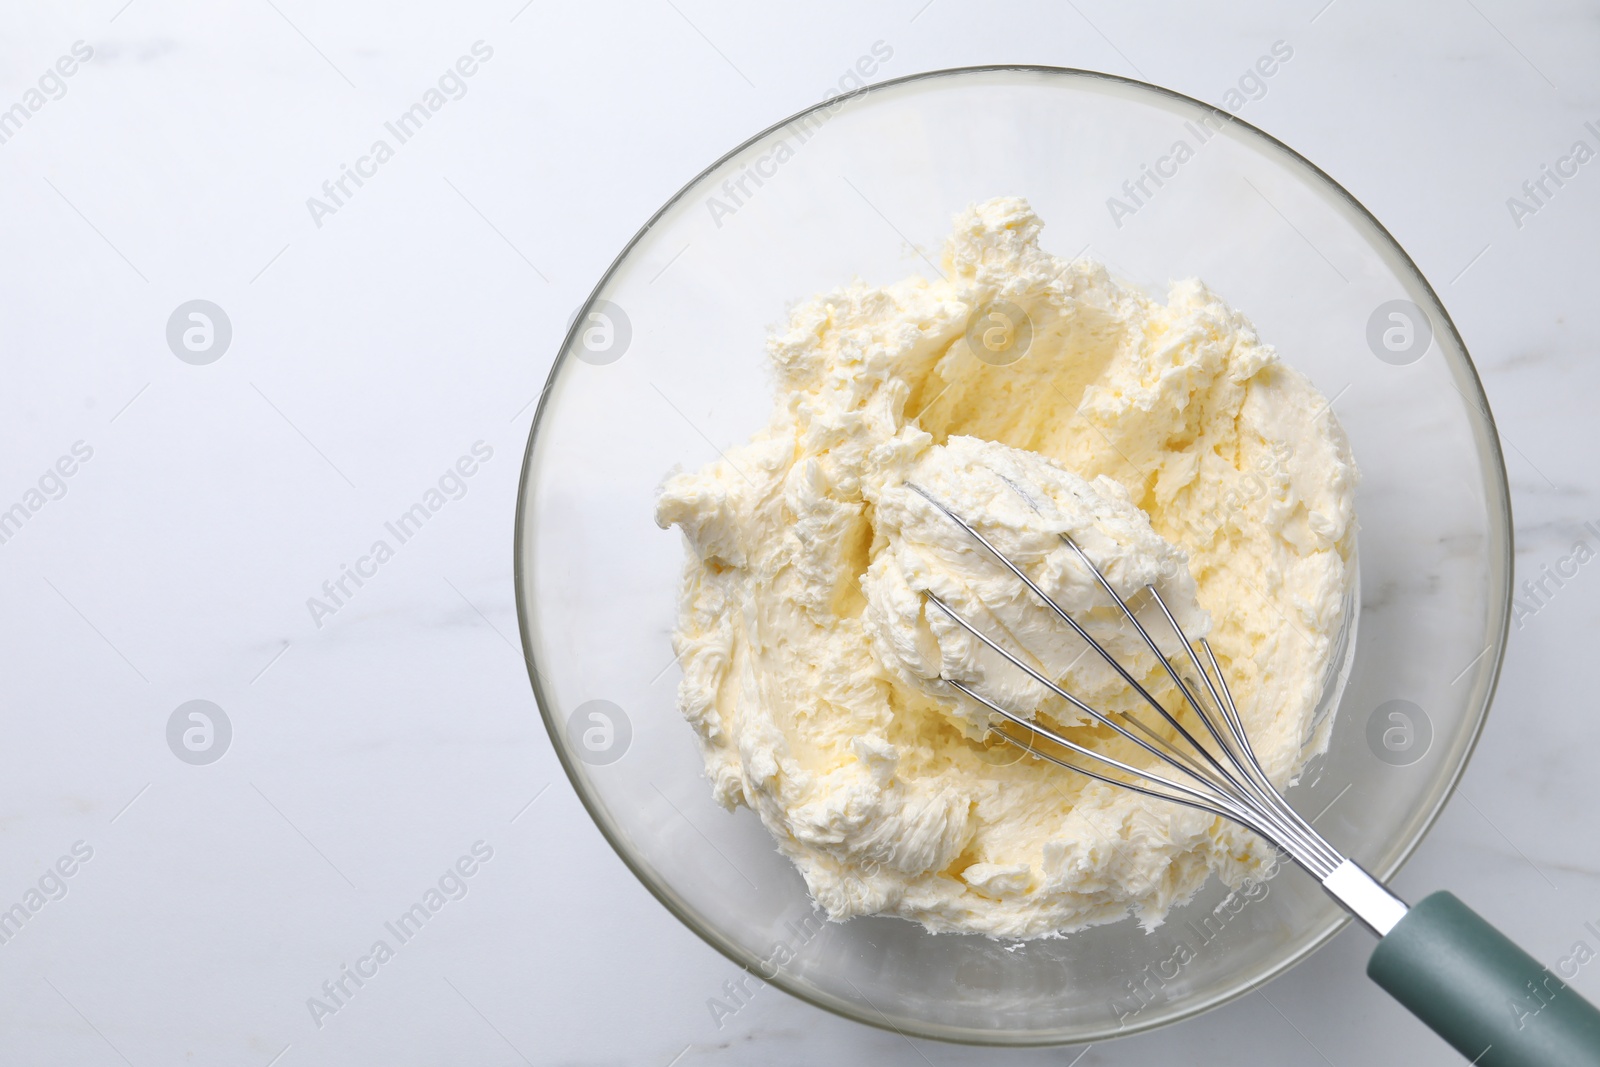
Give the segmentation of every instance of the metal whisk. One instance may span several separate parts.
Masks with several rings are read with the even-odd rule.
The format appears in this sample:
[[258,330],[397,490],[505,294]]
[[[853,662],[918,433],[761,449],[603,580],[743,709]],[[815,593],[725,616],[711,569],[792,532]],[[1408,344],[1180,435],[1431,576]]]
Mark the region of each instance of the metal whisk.
[[968,534],[1102,658],[1170,730],[1171,736],[1128,712],[1102,713],[998,643],[930,590],[922,592],[926,600],[973,637],[1062,700],[1159,760],[1163,767],[1140,767],[1077,743],[1038,722],[1003,707],[956,678],[940,679],[1000,718],[988,727],[1004,740],[1054,764],[1114,786],[1211,813],[1253,830],[1311,874],[1336,901],[1382,939],[1369,962],[1368,975],[1480,1067],[1542,1067],[1549,1064],[1600,1066],[1600,1012],[1448,892],[1437,892],[1411,907],[1330,844],[1274,787],[1256,756],[1218,660],[1207,641],[1191,642],[1153,582],[1143,587],[1167,621],[1200,685],[1190,684],[1161,649],[1124,598],[1070,535],[1059,535],[1145,643],[1202,729],[1189,728],[1076,620],[981,533],[922,487],[907,485]]

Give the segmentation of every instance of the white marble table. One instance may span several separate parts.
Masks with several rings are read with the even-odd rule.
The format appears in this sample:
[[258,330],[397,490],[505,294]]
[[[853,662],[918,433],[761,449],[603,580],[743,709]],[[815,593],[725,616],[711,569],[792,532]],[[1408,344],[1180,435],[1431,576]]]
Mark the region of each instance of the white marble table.
[[[1392,230],[1438,288],[1476,357],[1506,441],[1522,572],[1556,562],[1600,519],[1595,429],[1600,162],[1589,162],[1529,213],[1506,203],[1600,123],[1600,19],[1593,5],[1517,6],[1501,0],[1395,5],[1317,0],[1208,14],[1174,4],[816,3],[779,12],[696,0],[593,6],[501,0],[460,4],[95,2],[9,7],[0,19],[0,115],[0,329],[7,385],[0,397],[0,509],[22,502],[29,514],[1,545],[0,909],[39,889],[38,908],[0,946],[0,1062],[23,1064],[614,1064],[807,1063],[1226,1064],[1245,1039],[1251,1064],[1453,1064],[1452,1054],[1360,976],[1369,939],[1352,930],[1268,990],[1179,1027],[1090,1048],[995,1053],[909,1040],[832,1017],[769,988],[720,1027],[706,1006],[736,969],[677,923],[631,878],[581,811],[537,720],[517,642],[509,564],[513,495],[531,409],[568,318],[620,246],[674,189],[747,134],[820,98],[877,41],[893,50],[876,78],[953,65],[1017,61],[1095,68],[1142,77],[1217,103],[1273,41],[1289,41],[1296,57],[1242,113],[1325,167]],[[1396,883],[1404,893],[1451,885],[1548,962],[1600,940],[1600,785],[1591,665],[1600,621],[1600,564],[1586,566],[1513,634],[1496,712],[1459,796]],[[168,748],[168,720],[188,700],[212,701],[232,725],[225,759],[191,765]],[[380,962],[367,949],[448,868],[462,892]],[[464,456],[444,504],[380,564],[366,548]],[[175,308],[212,300],[232,324],[228,347],[197,335],[180,360],[165,336]],[[449,70],[448,98],[419,131],[383,132]],[[1600,966],[1588,965],[1573,984],[1600,997]]]

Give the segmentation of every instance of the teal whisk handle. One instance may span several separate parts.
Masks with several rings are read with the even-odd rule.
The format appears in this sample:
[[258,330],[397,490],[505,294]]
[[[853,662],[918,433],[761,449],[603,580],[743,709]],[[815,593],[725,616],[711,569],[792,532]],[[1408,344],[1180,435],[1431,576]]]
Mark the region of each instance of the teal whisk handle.
[[1568,985],[1448,892],[1436,892],[1415,905],[1383,936],[1368,962],[1367,975],[1478,1067],[1600,1067],[1600,1012]]

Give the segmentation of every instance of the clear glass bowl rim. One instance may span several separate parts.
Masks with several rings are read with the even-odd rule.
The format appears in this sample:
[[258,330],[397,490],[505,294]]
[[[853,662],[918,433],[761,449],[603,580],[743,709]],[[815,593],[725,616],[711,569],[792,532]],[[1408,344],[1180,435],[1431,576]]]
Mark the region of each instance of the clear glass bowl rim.
[[[1437,292],[1389,230],[1353,195],[1318,166],[1273,135],[1227,111],[1163,86],[1101,71],[1036,64],[990,64],[923,71],[875,83],[822,100],[755,133],[714,160],[682,186],[638,229],[603,273],[570,324],[535,409],[519,481],[512,550],[516,605],[523,653],[536,703],[563,769],[588,814],[626,867],[671,914],[730,961],[767,981],[800,1000],[853,1021],[906,1036],[907,1028],[847,1000],[818,995],[816,990],[789,981],[781,970],[769,979],[761,959],[679,907],[671,892],[632,854],[606,814],[592,800],[562,739],[563,725],[542,687],[535,662],[524,558],[536,443],[553,387],[569,358],[586,313],[645,234],[708,175],[772,133],[825,108],[908,83],[978,74],[1012,72],[1060,75],[1116,83],[1155,94],[1209,112],[1221,121],[1247,131],[1303,167],[1366,220],[1388,242],[1415,282],[1427,293],[1460,357],[1471,392],[1467,398],[1485,419],[1479,444],[1486,447],[1486,504],[1504,549],[1490,564],[1505,577],[1494,643],[1485,659],[1489,674],[1480,706],[1474,712],[1470,741],[1430,810],[1388,868],[1371,872],[1386,882],[1403,866],[1431,829],[1460,781],[1481,737],[1499,683],[1512,614],[1514,538],[1509,485],[1495,421],[1471,355]],[[916,1026],[912,1035],[959,1044],[992,1047],[1044,1047],[1131,1035],[1191,1018],[1236,999],[1292,969],[1334,937],[1351,919],[1342,915],[1295,954],[1261,974],[1244,978],[1207,1000],[1116,1030],[1061,1039],[1036,1035]],[[1441,354],[1455,362],[1441,344]]]

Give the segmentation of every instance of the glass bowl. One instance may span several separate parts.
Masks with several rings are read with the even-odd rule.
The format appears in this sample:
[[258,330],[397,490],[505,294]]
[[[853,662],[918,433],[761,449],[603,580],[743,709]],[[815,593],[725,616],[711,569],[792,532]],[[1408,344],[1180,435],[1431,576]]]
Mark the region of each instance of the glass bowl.
[[938,71],[882,83],[813,108],[756,136],[707,168],[646,223],[577,314],[533,422],[520,492],[514,557],[521,631],[535,694],[556,749],[584,805],[626,864],[670,911],[733,961],[810,1003],[866,1023],[932,1038],[1012,1046],[1093,1041],[1169,1023],[1220,1004],[1285,970],[1331,937],[1347,918],[1309,877],[1294,869],[1231,899],[1216,880],[1150,933],[1130,919],[1063,937],[1010,944],[978,936],[932,935],[911,922],[881,917],[826,924],[754,813],[714,805],[690,728],[675,710],[676,667],[669,642],[684,551],[679,536],[652,523],[655,491],[672,468],[698,468],[766,422],[772,397],[762,342],[793,301],[859,277],[881,285],[926,270],[959,208],[998,195],[1025,195],[1045,222],[1044,247],[1069,258],[1083,250],[1159,298],[1171,280],[1200,276],[1331,398],[1361,467],[1359,624],[1346,627],[1351,653],[1328,681],[1327,704],[1339,703],[1330,747],[1288,794],[1334,844],[1384,878],[1395,872],[1434,820],[1474,747],[1495,687],[1510,613],[1511,531],[1507,485],[1494,426],[1469,355],[1434,291],[1386,230],[1326,174],[1268,135],[1206,104],[1139,82],[1088,72],[1035,66]]

